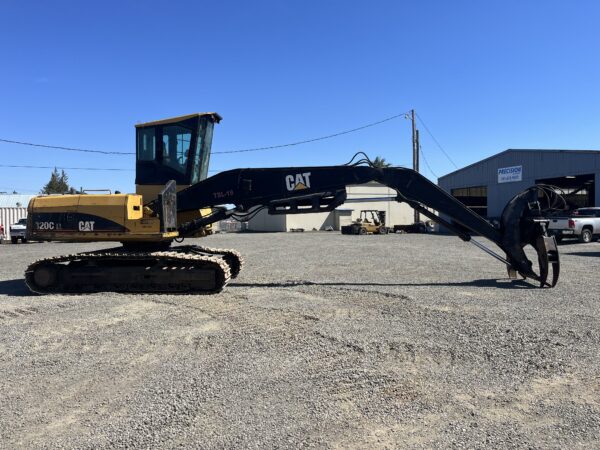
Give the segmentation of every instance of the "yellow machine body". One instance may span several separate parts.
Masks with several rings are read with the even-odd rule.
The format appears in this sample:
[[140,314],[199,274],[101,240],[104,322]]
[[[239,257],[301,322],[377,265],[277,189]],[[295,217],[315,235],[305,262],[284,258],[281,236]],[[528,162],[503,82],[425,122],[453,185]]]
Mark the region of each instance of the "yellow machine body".
[[116,241],[124,242],[143,241],[154,242],[169,241],[178,236],[178,232],[170,232],[160,233],[160,219],[152,215],[150,211],[144,208],[142,196],[137,194],[123,194],[89,195],[78,195],[37,196],[31,200],[28,207],[28,231],[29,239],[36,240],[67,241],[75,242]]

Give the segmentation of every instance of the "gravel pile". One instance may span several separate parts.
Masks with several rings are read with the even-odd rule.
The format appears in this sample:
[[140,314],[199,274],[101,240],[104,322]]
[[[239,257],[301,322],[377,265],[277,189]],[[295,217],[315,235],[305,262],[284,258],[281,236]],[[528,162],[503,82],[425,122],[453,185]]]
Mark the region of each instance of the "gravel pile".
[[81,296],[30,296],[23,284],[22,272],[30,262],[40,257],[96,249],[104,245],[38,244],[0,246],[0,448],[78,448],[127,447],[271,448],[278,447],[359,448],[596,448],[600,439],[600,286],[600,243],[561,245],[562,275],[556,289],[537,289],[524,282],[507,282],[503,266],[471,245],[452,237],[419,235],[343,236],[337,233],[220,234],[199,241],[204,245],[239,249],[248,261],[241,275],[217,296],[104,294]]

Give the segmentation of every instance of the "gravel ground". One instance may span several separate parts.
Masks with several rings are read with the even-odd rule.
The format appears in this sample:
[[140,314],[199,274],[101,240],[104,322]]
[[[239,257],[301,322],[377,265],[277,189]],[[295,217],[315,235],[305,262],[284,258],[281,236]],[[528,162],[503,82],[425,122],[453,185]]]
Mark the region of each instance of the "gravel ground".
[[100,294],[83,296],[31,296],[23,285],[22,274],[28,263],[40,257],[99,248],[103,245],[39,244],[0,246],[0,448],[63,448],[141,447],[254,448],[307,447],[332,448],[598,448],[600,440],[600,287],[600,243],[561,245],[562,274],[556,289],[536,289],[523,282],[508,282],[502,265],[469,244],[449,236],[401,235],[377,236],[345,236],[335,233],[226,235],[202,239],[204,245],[239,249],[248,262],[242,274],[217,296]]

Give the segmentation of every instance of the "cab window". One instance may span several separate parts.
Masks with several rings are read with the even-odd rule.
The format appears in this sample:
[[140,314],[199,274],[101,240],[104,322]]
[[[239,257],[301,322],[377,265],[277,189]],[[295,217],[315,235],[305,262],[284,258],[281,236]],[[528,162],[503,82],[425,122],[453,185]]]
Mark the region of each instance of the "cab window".
[[147,128],[145,129],[139,129],[137,134],[138,138],[137,146],[138,160],[145,161],[152,161],[155,159],[156,149],[155,128]]
[[200,162],[200,158],[202,151],[202,139],[199,134],[197,141],[196,150],[194,153],[194,162],[192,172],[192,176],[191,183],[193,184],[197,183],[200,179],[200,169],[201,171]]
[[162,135],[163,155],[162,153],[163,164],[176,170],[181,173],[185,173],[189,156],[192,133],[189,129],[178,126],[164,126]]
[[590,209],[580,209],[576,210],[574,215],[583,216],[592,216],[594,215],[594,211]]

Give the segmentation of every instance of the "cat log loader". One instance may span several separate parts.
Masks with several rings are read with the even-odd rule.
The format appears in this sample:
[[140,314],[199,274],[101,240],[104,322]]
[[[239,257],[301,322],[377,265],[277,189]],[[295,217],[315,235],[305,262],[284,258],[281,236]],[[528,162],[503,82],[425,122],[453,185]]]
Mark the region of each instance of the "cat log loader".
[[[346,201],[346,186],[376,181],[395,190],[397,201],[406,203],[430,219],[440,223],[464,241],[470,241],[503,263],[511,278],[522,277],[537,281],[541,287],[556,285],[559,274],[559,258],[555,240],[545,234],[548,220],[544,219],[538,189],[533,187],[514,197],[505,208],[499,230],[414,170],[398,167],[377,168],[364,154],[344,165],[330,166],[234,169],[207,177],[214,125],[222,119],[217,113],[200,113],[136,125],[136,194],[36,196],[29,202],[27,231],[28,239],[70,242],[120,242],[119,247],[40,259],[26,268],[25,281],[30,290],[40,294],[104,292],[150,292],[210,294],[219,292],[242,269],[243,259],[237,251],[193,245],[171,245],[187,237],[205,236],[211,233],[211,225],[223,219],[248,220],[264,208],[271,214],[299,214],[331,211]],[[471,237],[475,233],[492,241],[506,254],[505,258]],[[537,274],[523,250],[529,244],[537,251],[539,268]],[[553,270],[552,280],[548,281],[549,267]],[[440,216],[432,214],[429,209],[440,212]]]

